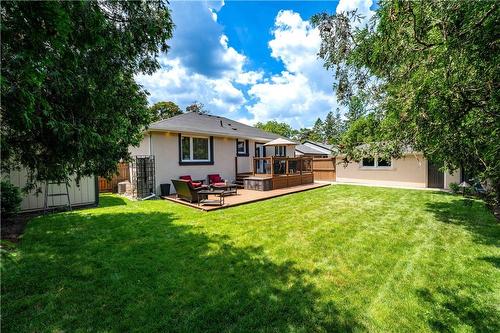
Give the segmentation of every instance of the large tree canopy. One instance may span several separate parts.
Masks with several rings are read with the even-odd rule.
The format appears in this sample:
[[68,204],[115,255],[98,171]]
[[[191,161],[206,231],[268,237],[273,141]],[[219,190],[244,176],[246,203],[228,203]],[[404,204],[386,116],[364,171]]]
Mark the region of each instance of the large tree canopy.
[[151,106],[150,108],[151,114],[152,112],[153,121],[158,121],[162,120],[167,119],[174,116],[179,115],[183,113],[179,106],[173,102],[169,101],[165,102],[158,102]]
[[146,93],[134,80],[133,75],[139,73],[151,73],[159,67],[156,58],[160,51],[166,52],[168,48],[166,42],[172,35],[173,24],[168,9],[163,1],[132,2],[118,1],[77,1],[17,2],[3,1],[1,11],[1,95],[2,99],[1,114],[2,119],[1,134],[2,169],[6,171],[21,164],[31,172],[34,180],[66,180],[71,173],[79,176],[96,174],[107,175],[115,171],[117,161],[128,156],[128,146],[139,143],[141,133],[151,119],[147,104]]
[[274,120],[270,120],[272,121],[262,122],[256,122],[255,127],[259,128],[267,132],[273,133],[287,138],[291,138],[295,133],[295,130],[288,124],[283,122],[279,122]]
[[[444,0],[436,1],[381,1],[374,17],[368,26],[361,29],[356,28],[358,15],[354,12],[334,15],[320,14],[313,17],[312,21],[319,29],[322,41],[319,55],[325,62],[325,67],[334,69],[338,83],[335,88],[338,98],[346,103],[355,96],[364,95],[371,111],[378,114],[379,124],[383,129],[376,137],[370,136],[368,140],[394,142],[398,145],[390,145],[393,154],[398,154],[396,147],[402,148],[409,145],[422,152],[430,159],[452,170],[463,167],[469,172],[494,182],[496,188],[500,191],[500,147],[499,80],[499,16],[498,3],[493,1]],[[358,128],[366,130],[367,126],[358,123]],[[356,138],[351,129],[350,138]]]

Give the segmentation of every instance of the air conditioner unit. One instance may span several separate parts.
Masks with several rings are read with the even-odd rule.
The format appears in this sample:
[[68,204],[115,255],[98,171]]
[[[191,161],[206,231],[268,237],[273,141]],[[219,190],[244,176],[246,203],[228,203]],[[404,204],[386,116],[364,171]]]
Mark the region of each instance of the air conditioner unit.
[[118,194],[123,194],[127,193],[130,188],[131,184],[129,181],[118,182]]

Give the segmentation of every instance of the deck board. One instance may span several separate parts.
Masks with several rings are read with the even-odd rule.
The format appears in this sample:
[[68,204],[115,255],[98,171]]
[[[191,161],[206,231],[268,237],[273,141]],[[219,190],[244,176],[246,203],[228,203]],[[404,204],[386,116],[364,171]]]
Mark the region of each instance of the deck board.
[[195,203],[190,203],[186,201],[179,199],[174,195],[162,198],[170,201],[188,206],[205,211],[211,211],[240,205],[264,200],[289,194],[310,190],[330,185],[327,183],[314,183],[310,184],[296,186],[267,191],[262,191],[238,189],[238,194],[225,197],[225,204],[222,206],[199,205]]

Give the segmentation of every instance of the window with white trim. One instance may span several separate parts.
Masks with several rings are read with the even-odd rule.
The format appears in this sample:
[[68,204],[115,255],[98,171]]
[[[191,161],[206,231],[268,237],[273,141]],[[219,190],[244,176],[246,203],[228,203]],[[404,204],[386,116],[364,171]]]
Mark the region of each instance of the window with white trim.
[[391,168],[392,166],[392,161],[391,159],[375,157],[364,157],[366,158],[362,158],[361,165],[362,168]]
[[205,137],[195,137],[181,136],[181,160],[184,162],[206,162],[210,161],[210,142],[209,138]]

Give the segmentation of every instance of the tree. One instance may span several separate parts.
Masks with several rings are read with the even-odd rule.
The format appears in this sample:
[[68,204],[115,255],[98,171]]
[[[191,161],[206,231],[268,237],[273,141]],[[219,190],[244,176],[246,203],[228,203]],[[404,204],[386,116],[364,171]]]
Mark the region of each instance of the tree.
[[346,115],[346,126],[348,126],[359,119],[364,115],[367,113],[366,106],[366,97],[362,95],[361,96],[355,95],[351,97],[350,97],[349,101],[346,103],[348,107],[348,111]]
[[338,108],[334,116],[332,111],[329,112],[326,117],[323,125],[325,141],[331,144],[337,145],[340,143],[341,137],[344,131],[344,123],[341,118]]
[[354,27],[353,23],[359,16],[354,12],[334,15],[322,14],[315,15],[312,21],[319,29],[322,42],[319,54],[328,69],[334,69],[337,82],[335,89],[339,100],[347,102],[362,92],[366,94],[373,113],[377,114],[384,131],[379,131],[379,140],[394,143],[392,153],[397,155],[406,145],[422,152],[428,158],[451,170],[462,167],[482,180],[490,180],[500,195],[500,146],[499,79],[498,24],[500,20],[497,2],[459,0],[455,1],[438,0],[434,1],[381,1],[373,19],[367,26],[360,29]]
[[267,132],[277,134],[283,137],[289,138],[293,137],[296,131],[288,124],[283,122],[279,122],[274,120],[272,120],[265,123],[259,122],[255,123],[255,127],[259,128]]
[[150,112],[152,113],[153,121],[157,121],[166,119],[183,113],[179,106],[173,102],[169,101],[167,102],[158,102],[154,104],[154,105],[150,107]]
[[307,140],[311,140],[312,130],[309,128],[302,128],[295,132],[293,139],[297,141],[298,142],[303,142]]
[[6,171],[22,165],[29,171],[32,181],[47,180],[67,181],[69,176],[110,175],[116,171],[116,165],[119,160],[129,158],[128,147],[139,143],[142,138],[142,132],[151,119],[147,104],[146,93],[134,80],[134,75],[140,73],[151,73],[160,67],[156,59],[160,51],[166,52],[168,48],[166,42],[172,35],[173,26],[168,9],[163,1],[135,2],[61,1],[38,2],[7,1],[2,3],[1,22],[1,78],[2,118],[1,135],[2,171]]
[[200,102],[194,101],[192,104],[186,107],[186,112],[196,112],[202,114],[209,114],[209,111],[206,109],[205,108],[204,104]]
[[324,130],[324,126],[323,121],[319,118],[318,117],[311,131],[310,140],[323,143],[325,140]]

